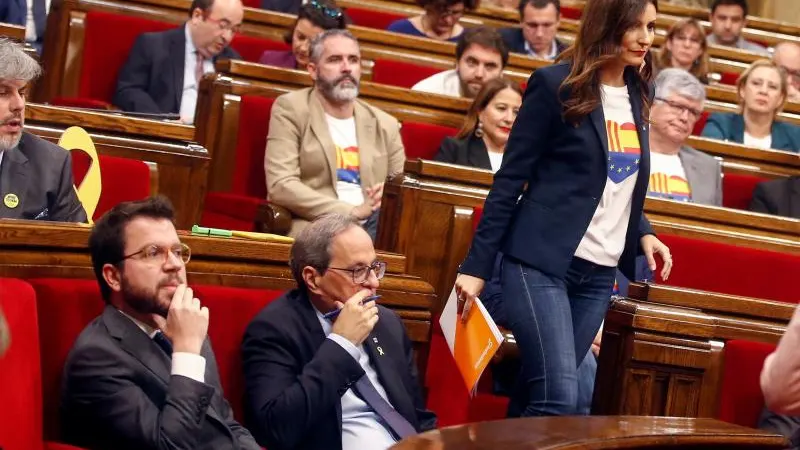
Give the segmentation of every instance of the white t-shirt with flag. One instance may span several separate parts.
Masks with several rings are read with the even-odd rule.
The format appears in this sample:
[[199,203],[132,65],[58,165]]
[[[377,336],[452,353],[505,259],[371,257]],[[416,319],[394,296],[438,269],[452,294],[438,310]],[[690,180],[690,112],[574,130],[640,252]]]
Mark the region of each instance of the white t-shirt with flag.
[[650,153],[651,168],[648,189],[648,195],[661,198],[687,202],[691,202],[691,191],[682,162],[678,154],[665,154],[654,152]]
[[361,205],[364,201],[364,194],[361,187],[360,170],[360,157],[357,139],[356,127],[354,117],[346,119],[341,119],[325,114],[330,134],[335,146],[337,179],[336,188],[339,200],[354,205]]
[[575,256],[602,266],[616,267],[625,245],[625,237],[630,218],[633,192],[639,172],[641,150],[638,135],[631,108],[627,86],[617,87],[601,85],[602,105],[605,119],[608,142],[608,176],[603,193],[589,226],[576,251]]

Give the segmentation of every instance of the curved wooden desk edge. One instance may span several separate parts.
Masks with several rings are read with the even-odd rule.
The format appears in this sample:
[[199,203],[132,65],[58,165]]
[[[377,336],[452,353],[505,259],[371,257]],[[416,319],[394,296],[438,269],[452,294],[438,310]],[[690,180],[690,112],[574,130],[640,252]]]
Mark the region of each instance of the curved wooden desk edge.
[[784,437],[766,432],[720,421],[715,419],[638,416],[566,416],[512,419],[455,426],[427,432],[406,439],[390,448],[396,450],[423,449],[427,450],[464,449],[493,449],[568,450],[683,447],[692,448],[722,448],[729,445],[737,448],[784,449],[787,443]]

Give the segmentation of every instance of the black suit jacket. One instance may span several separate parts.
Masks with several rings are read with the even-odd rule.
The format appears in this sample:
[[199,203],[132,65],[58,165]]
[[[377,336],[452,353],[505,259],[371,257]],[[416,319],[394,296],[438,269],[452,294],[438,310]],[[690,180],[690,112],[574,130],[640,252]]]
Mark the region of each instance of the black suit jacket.
[[258,446],[249,432],[234,420],[230,406],[223,397],[215,357],[207,339],[201,353],[206,360],[205,384],[183,376],[170,374],[171,362],[166,353],[133,322],[111,306],[107,306],[102,315],[89,324],[78,337],[67,359],[61,405],[63,438],[66,442],[89,449],[129,450],[226,449],[259,450]]
[[[24,131],[18,147],[4,152],[0,166],[0,218],[25,219],[87,223],[87,215],[77,196],[74,186],[70,154],[65,149]],[[15,196],[19,203],[14,207],[9,207],[11,196]]]
[[[137,38],[125,64],[120,71],[113,100],[114,105],[125,111],[152,113],[179,113],[183,90],[186,37],[185,26],[162,32],[144,33]],[[227,46],[215,59],[239,59],[240,55]]]
[[762,410],[757,426],[760,429],[782,435],[789,439],[792,450],[800,449],[800,417],[781,415],[774,413],[765,407]]
[[794,176],[787,179],[775,180],[759,183],[754,190],[749,208],[751,211],[800,219],[800,177]]
[[491,164],[486,146],[482,139],[478,138],[472,134],[466,138],[460,139],[451,137],[447,137],[443,140],[437,153],[434,158],[435,161],[443,162],[477,168],[491,170]]
[[[242,346],[247,402],[247,424],[260,444],[271,450],[301,449],[306,450],[340,450],[342,437],[341,420],[341,397],[365,372],[356,360],[338,344],[325,336],[314,309],[305,291],[293,290],[274,301],[260,312],[247,328]],[[419,432],[435,428],[435,416],[424,408],[411,343],[398,316],[389,309],[379,306],[379,320],[364,345],[392,404]],[[382,356],[375,350],[381,346]]]
[[[524,54],[528,54],[525,48],[525,39],[521,28],[517,27],[501,28],[499,32],[509,51],[512,52]],[[556,38],[557,54],[562,53],[569,46]]]

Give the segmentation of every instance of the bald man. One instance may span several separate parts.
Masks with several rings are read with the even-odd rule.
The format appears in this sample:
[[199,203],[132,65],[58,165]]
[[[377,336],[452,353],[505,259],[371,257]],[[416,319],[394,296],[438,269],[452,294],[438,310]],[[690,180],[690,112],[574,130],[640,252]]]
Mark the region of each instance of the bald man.
[[783,68],[787,72],[789,84],[788,85],[788,97],[789,101],[800,102],[800,45],[793,42],[782,42],[775,46],[773,58],[774,62]]

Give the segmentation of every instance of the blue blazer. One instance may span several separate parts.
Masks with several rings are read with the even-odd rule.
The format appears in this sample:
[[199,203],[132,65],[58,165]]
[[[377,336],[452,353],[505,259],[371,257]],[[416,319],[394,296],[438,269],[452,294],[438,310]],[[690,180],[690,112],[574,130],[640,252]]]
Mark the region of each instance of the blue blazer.
[[[740,144],[744,142],[744,135],[745,127],[743,115],[735,113],[713,113],[709,117],[705,126],[702,132],[702,136],[720,140],[732,141]],[[774,121],[771,132],[772,140],[772,149],[796,152],[800,152],[800,127],[782,122]]]
[[[575,126],[564,121],[562,102],[568,98],[568,91],[560,92],[560,87],[571,68],[566,62],[536,70],[530,78],[520,111],[512,130],[500,170],[495,174],[492,188],[485,202],[484,213],[473,240],[469,254],[458,271],[487,280],[491,278],[497,252],[503,253],[552,276],[565,277],[575,252],[590,223],[602,196],[608,176],[608,141],[602,105],[598,107]],[[641,159],[634,191],[624,251],[619,262],[619,269],[630,278],[634,278],[635,262],[641,236],[653,233],[649,223],[642,213],[649,177],[650,166],[648,130],[642,120],[643,107],[634,74],[630,68],[625,74],[641,149]]]
[[25,26],[27,19],[27,5],[26,0],[4,0],[0,2],[0,22],[1,22]]

